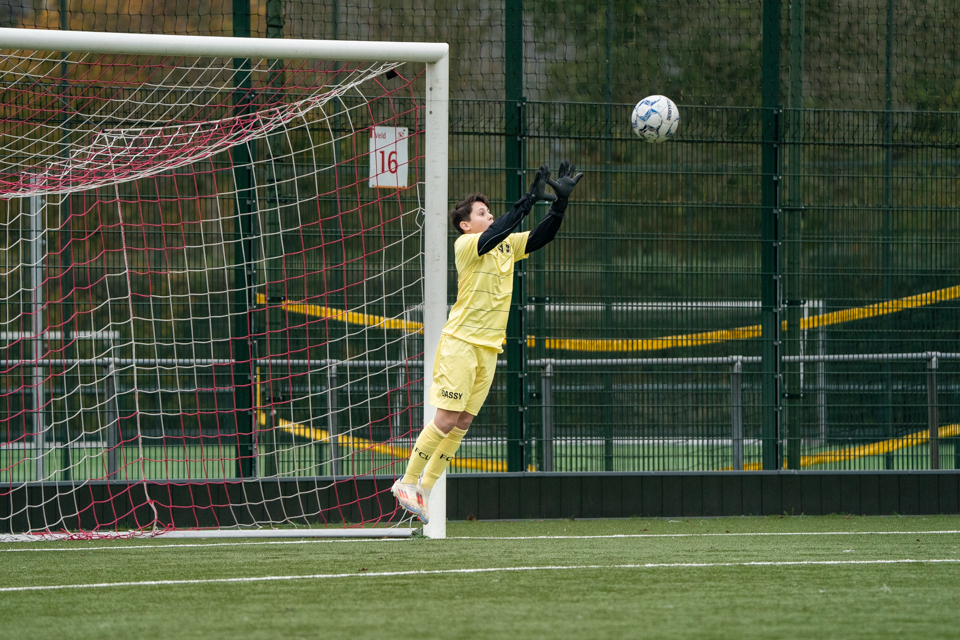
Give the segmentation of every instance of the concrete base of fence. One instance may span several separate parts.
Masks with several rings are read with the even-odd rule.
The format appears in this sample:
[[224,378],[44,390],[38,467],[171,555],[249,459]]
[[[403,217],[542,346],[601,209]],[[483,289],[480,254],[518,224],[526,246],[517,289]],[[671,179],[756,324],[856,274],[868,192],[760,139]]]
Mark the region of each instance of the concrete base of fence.
[[[453,474],[447,481],[447,512],[449,520],[467,520],[644,517],[700,517],[791,514],[796,515],[854,514],[885,515],[960,514],[960,470],[938,471],[862,472],[789,472],[619,473],[566,474],[552,473]],[[159,528],[236,527],[285,518],[306,525],[349,523],[375,520],[395,506],[389,492],[392,479],[352,479],[333,485],[329,479],[300,478],[259,482],[155,484],[91,483],[74,492],[66,482],[8,487],[0,499],[0,533],[19,533],[46,525],[52,531],[92,529],[99,525],[109,529],[149,528],[154,518],[153,503]]]

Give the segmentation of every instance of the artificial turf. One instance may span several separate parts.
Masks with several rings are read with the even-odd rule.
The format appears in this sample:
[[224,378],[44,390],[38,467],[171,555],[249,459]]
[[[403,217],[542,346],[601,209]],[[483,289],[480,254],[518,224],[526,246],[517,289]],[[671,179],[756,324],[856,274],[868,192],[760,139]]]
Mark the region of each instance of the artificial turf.
[[[0,588],[197,579],[187,584],[141,584],[31,591],[0,591],[0,638],[31,638],[622,638],[957,638],[960,597],[960,517],[802,517],[585,520],[448,523],[447,540],[309,541],[305,542],[144,540],[15,544],[0,545]],[[316,576],[302,579],[210,583],[212,579]],[[456,569],[497,569],[478,573],[443,573]],[[413,570],[439,573],[388,575]],[[826,562],[837,564],[744,564]]]

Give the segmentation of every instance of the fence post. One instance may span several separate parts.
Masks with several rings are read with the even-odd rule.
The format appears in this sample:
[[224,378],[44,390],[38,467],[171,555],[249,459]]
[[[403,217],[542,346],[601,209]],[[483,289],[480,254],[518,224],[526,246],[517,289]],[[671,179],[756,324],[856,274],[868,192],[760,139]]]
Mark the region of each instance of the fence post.
[[542,434],[541,438],[543,471],[554,471],[554,437],[553,422],[552,389],[553,365],[550,361],[544,365],[541,381],[542,397]]
[[731,374],[731,407],[733,470],[743,470],[743,430],[742,415],[743,411],[742,400],[742,361],[738,358],[734,362]]
[[[893,132],[893,76],[892,57],[895,25],[893,9],[894,0],[887,1],[886,39],[885,90],[885,104],[881,122],[883,134],[883,159],[881,272],[882,299],[889,302],[892,298],[892,282],[894,274],[892,255],[893,232],[892,211],[892,170],[894,161]],[[881,377],[884,388],[884,397],[882,413],[886,439],[893,439],[895,431],[893,412],[892,367],[890,361],[884,361],[881,365]],[[895,333],[894,323],[891,315],[887,313],[882,320],[882,353],[891,353],[891,343],[890,336]],[[884,468],[894,469],[894,455],[892,451],[884,455]]]
[[45,202],[41,196],[30,196],[29,201],[31,272],[32,299],[31,303],[32,319],[31,328],[32,340],[26,342],[32,346],[32,356],[34,361],[32,385],[32,407],[34,411],[34,432],[35,454],[34,473],[36,481],[42,481],[46,479],[45,461],[46,435],[47,426],[44,419],[44,377],[45,373],[41,365],[44,355],[43,343],[44,321],[43,311],[44,259],[44,241],[45,225],[43,221],[45,210]]
[[[256,189],[253,167],[255,140],[230,149],[235,192],[233,213],[235,217],[233,233],[234,246],[232,272],[233,296],[227,308],[230,323],[234,398],[234,413],[238,444],[235,472],[238,478],[248,479],[258,475],[256,432],[254,409],[254,377],[255,347],[251,339],[251,312],[254,307],[255,266],[253,233],[256,215],[255,210]],[[241,117],[250,113],[253,100],[253,87],[251,75],[251,60],[243,58],[233,58],[233,115]],[[250,37],[250,0],[233,0],[233,37]]]
[[[828,439],[827,426],[826,391],[826,362],[824,358],[825,352],[825,341],[824,328],[820,326],[817,330],[817,354],[819,357],[817,364],[816,383],[817,387],[816,394],[818,429],[818,439],[821,446],[825,445]],[[824,308],[823,301],[821,301],[819,311],[820,315],[824,313]]]
[[111,361],[104,369],[105,378],[106,408],[107,454],[107,464],[108,478],[112,478],[117,472],[119,468],[119,458],[121,439],[119,428],[119,420],[118,399],[116,394],[115,371],[114,365]]
[[[513,297],[508,318],[506,351],[507,419],[507,471],[526,471],[529,454],[525,449],[527,435],[525,410],[527,405],[526,380],[526,262],[518,262],[515,267],[513,279]],[[525,190],[523,167],[524,133],[525,123],[523,88],[523,0],[506,0],[504,5],[505,63],[505,138],[504,161],[506,182],[505,187],[506,202],[512,203],[521,197]]]
[[938,352],[929,354],[927,377],[927,393],[928,417],[930,469],[939,469],[939,446],[938,435],[939,419],[937,381],[938,359]]
[[765,471],[779,469],[781,465],[782,356],[781,343],[782,278],[781,227],[781,197],[783,132],[781,125],[782,109],[780,98],[781,0],[763,0],[761,83],[762,108],[761,113],[761,207],[760,212],[761,252],[761,352],[762,364],[761,369],[762,467]]
[[336,383],[337,373],[337,364],[333,363],[328,367],[327,372],[328,428],[328,434],[329,450],[328,454],[331,466],[331,475],[335,477],[340,474],[338,438],[337,409],[338,408]]
[[[784,356],[801,356],[803,333],[801,327],[801,317],[808,307],[803,297],[803,282],[801,265],[803,200],[802,189],[803,135],[802,119],[803,97],[803,71],[805,0],[790,0],[789,5],[789,73],[788,92],[790,109],[784,123],[787,151],[785,204],[782,208],[785,214],[785,271],[782,282],[786,308],[786,323],[783,338]],[[802,413],[804,402],[802,364],[800,359],[784,366],[784,400],[785,418],[782,422],[786,444],[784,466],[793,469],[800,469]]]

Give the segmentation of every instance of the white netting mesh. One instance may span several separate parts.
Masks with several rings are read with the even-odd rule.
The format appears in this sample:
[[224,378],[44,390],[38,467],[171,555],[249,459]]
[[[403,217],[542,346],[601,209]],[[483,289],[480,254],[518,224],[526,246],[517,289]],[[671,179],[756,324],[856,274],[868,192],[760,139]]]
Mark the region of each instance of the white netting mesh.
[[8,52],[0,63],[0,247],[0,296],[4,301],[0,324],[0,533],[75,531],[83,538],[130,530],[334,523],[366,524],[397,519],[395,503],[386,493],[409,448],[411,432],[421,424],[422,364],[421,164],[423,123],[420,75],[404,78],[397,63],[281,62],[255,59],[235,70],[231,60],[72,55]]
[[[337,70],[323,74],[299,69],[292,86],[286,81],[287,69],[272,70],[267,60],[257,74],[279,85],[231,92],[253,74],[245,68],[238,71],[220,65],[201,68],[196,61],[172,60],[137,65],[136,69],[160,69],[162,77],[149,82],[127,78],[134,64],[118,59],[106,65],[104,58],[87,55],[60,63],[51,56],[8,59],[0,73],[0,83],[12,104],[3,105],[15,115],[7,119],[0,163],[0,197],[11,198],[34,194],[68,193],[148,177],[210,158],[215,154],[277,132],[324,117],[323,106],[350,95],[357,87],[400,66],[396,63],[378,63],[347,71]],[[24,65],[31,71],[51,70],[53,74],[40,77],[20,71]],[[88,68],[109,67],[114,73],[92,75]],[[229,100],[234,95],[242,96],[240,100]]]

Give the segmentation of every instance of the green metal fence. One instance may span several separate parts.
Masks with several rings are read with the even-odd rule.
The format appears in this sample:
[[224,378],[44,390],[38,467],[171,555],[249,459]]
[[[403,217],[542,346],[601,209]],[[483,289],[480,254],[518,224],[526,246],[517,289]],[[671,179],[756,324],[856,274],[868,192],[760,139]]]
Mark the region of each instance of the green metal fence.
[[[777,141],[784,171],[776,177],[783,200],[776,240],[783,254],[775,274],[762,269],[762,117],[759,109],[685,107],[683,132],[667,145],[640,144],[627,129],[629,105],[526,103],[525,153],[527,173],[547,155],[577,158],[587,172],[556,241],[530,258],[526,286],[526,404],[511,407],[504,388],[493,398],[498,410],[481,414],[472,429],[497,434],[518,407],[524,416],[525,464],[551,470],[631,470],[755,468],[762,463],[763,419],[762,279],[780,279],[777,429],[774,446],[779,464],[795,468],[956,468],[957,311],[956,230],[957,114],[782,110],[782,130],[797,133]],[[468,117],[454,127],[453,146],[481,157],[500,144],[471,132]],[[454,184],[468,192],[484,172],[453,166]],[[903,156],[891,160],[883,136],[895,131]],[[942,437],[935,462],[925,439],[932,433]],[[927,142],[910,143],[922,122],[929,122]],[[513,367],[504,374],[505,384],[520,371]]]
[[[951,1],[935,0],[903,6],[890,0],[854,0],[842,3],[690,0],[663,7],[627,0],[581,3],[531,0],[427,2],[410,0],[205,2],[191,8],[155,2],[147,14],[101,2],[60,2],[58,6],[9,3],[2,26],[193,34],[449,41],[453,55],[449,195],[483,190],[502,211],[520,194],[535,167],[570,157],[586,173],[556,241],[530,257],[518,284],[506,351],[489,401],[471,430],[463,456],[481,461],[476,470],[674,470],[744,468],[845,469],[960,468],[960,316],[960,153],[960,95],[954,70],[960,62],[960,19]],[[633,103],[651,93],[669,94],[681,108],[682,122],[677,138],[663,145],[642,144],[628,129]],[[285,462],[297,473],[329,473],[319,448],[315,462]],[[377,393],[352,386],[343,370],[339,393]]]

